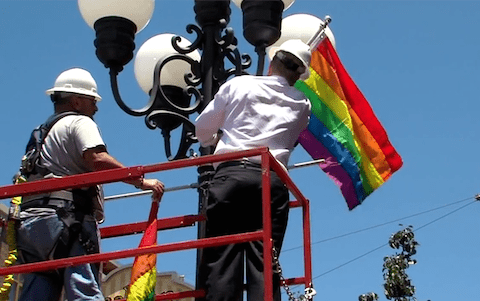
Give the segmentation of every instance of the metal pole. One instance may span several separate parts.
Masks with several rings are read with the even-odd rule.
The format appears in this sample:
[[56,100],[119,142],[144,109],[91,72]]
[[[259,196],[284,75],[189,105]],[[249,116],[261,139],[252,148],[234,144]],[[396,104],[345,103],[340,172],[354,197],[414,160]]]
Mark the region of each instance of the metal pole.
[[[143,191],[128,193],[117,195],[109,196],[104,198],[105,201],[108,201],[120,199],[134,197],[148,195],[152,194],[152,191],[148,190],[147,191]],[[197,188],[199,187],[198,183],[191,183],[193,184],[176,186],[168,188],[165,188],[164,192],[170,192],[183,190],[188,189],[192,189]]]
[[[126,198],[134,197],[149,195],[153,193],[149,190],[145,191],[134,192],[117,195],[108,196],[104,198],[105,201],[109,201]],[[319,159],[315,160],[297,163],[289,166],[286,168],[289,170],[306,167],[325,162],[325,159]],[[200,187],[199,183],[190,183],[192,184],[176,186],[164,189],[165,193],[170,192],[183,190],[190,189],[196,189]]]
[[272,234],[271,200],[271,182],[270,159],[266,150],[261,156],[262,176],[262,213],[263,235],[264,279],[264,301],[273,301],[273,285],[272,254],[273,243]]

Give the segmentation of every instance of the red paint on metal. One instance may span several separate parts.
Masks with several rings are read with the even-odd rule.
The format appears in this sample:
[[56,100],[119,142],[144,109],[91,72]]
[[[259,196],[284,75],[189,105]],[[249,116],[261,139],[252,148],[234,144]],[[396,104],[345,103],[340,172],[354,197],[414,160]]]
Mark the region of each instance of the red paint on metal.
[[[100,234],[102,239],[122,236],[141,233],[144,232],[147,226],[147,222],[140,222],[134,223],[104,227],[100,228]],[[201,215],[185,215],[187,216],[182,216],[170,218],[160,219],[157,222],[157,230],[164,230],[184,227],[193,226],[197,222],[206,220],[206,217]]]
[[273,286],[272,282],[273,276],[273,271],[270,264],[273,262],[272,254],[273,242],[272,238],[271,205],[271,178],[270,165],[271,161],[268,156],[269,152],[264,152],[261,157],[262,173],[262,195],[263,239],[264,272],[264,301],[273,301]]
[[262,240],[263,236],[263,231],[252,232],[194,240],[176,243],[170,243],[152,246],[126,250],[80,256],[66,258],[34,263],[23,264],[6,268],[0,268],[0,276],[10,274],[29,273],[73,266],[88,263],[93,263],[138,256],[146,254],[163,253],[191,249],[213,247],[229,244],[235,244],[258,240]]
[[[32,182],[0,187],[0,199],[9,198],[21,195],[31,195],[71,188],[77,188],[134,179],[149,173],[173,169],[204,165],[210,163],[235,160],[255,156],[262,156],[262,188],[263,230],[254,232],[200,239],[104,253],[67,258],[0,268],[0,275],[27,273],[56,269],[81,264],[107,261],[117,259],[132,257],[145,254],[162,253],[200,248],[212,247],[258,240],[263,241],[264,251],[265,301],[273,301],[273,295],[272,280],[273,272],[271,268],[272,256],[272,233],[270,198],[270,180],[271,170],[275,171],[290,191],[298,199],[289,203],[290,208],[302,207],[303,213],[304,267],[305,275],[302,277],[286,279],[286,284],[291,285],[302,284],[310,288],[312,284],[310,224],[310,215],[309,202],[293,182],[284,168],[274,158],[269,152],[267,147],[219,155],[211,155],[144,166],[136,166],[82,174],[55,179],[49,179]],[[146,228],[146,222],[140,222],[100,228],[101,238],[107,238],[133,234],[143,232]],[[184,216],[160,219],[158,225],[158,230],[162,230],[190,226],[200,221],[204,221],[206,217],[199,215],[188,215]],[[185,292],[161,294],[156,296],[155,300],[167,300],[191,297],[205,297],[203,290]]]

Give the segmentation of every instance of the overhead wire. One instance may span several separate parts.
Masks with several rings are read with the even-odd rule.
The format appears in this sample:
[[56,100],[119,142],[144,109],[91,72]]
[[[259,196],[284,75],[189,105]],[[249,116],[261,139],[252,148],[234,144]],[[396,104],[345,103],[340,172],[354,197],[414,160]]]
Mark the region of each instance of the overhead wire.
[[[345,237],[363,232],[380,227],[400,221],[417,216],[428,213],[464,202],[473,199],[470,197],[451,203],[447,204],[434,208],[424,211],[416,213],[411,215],[386,222],[376,225],[346,233],[336,236],[324,239],[310,243],[313,245],[333,240]],[[294,247],[287,249],[282,250],[282,254],[283,253],[294,250],[304,248],[301,244],[300,246]]]
[[[450,206],[467,201],[473,199],[470,197],[465,199],[448,204],[425,211],[411,215],[410,216],[398,219],[388,222],[349,233],[321,241],[315,243],[318,243],[350,235],[395,222],[408,218],[416,216]],[[390,245],[387,242],[377,247],[350,260],[339,265],[312,278],[312,281],[328,274],[362,258],[388,245]],[[478,201],[480,201],[480,194],[477,194],[474,201],[470,202],[467,204],[445,214],[417,228],[414,232],[424,228],[454,213],[469,206]],[[293,285],[292,284],[291,288],[299,287],[301,284]],[[289,251],[298,248],[293,248],[281,252]],[[301,293],[298,290],[297,293]]]
[[415,232],[430,225],[431,224],[452,214],[478,201],[479,200],[475,200],[475,201],[469,203],[450,212],[437,218],[430,222],[419,227],[415,230]]
[[[380,246],[375,248],[344,263],[323,273],[312,278],[312,280],[316,279],[332,272],[340,268],[372,253],[388,245],[388,243],[385,243]],[[469,206],[478,201],[478,199],[475,199],[475,200],[450,212],[439,217],[417,228],[414,232],[415,232],[432,224],[456,212]],[[457,203],[465,201],[471,199],[471,198],[468,199],[456,202]],[[453,205],[453,203],[448,205],[442,207]],[[437,207],[436,209],[432,209],[432,211],[438,209]]]
[[[417,216],[447,207],[467,201],[473,199],[470,197],[457,201],[427,210],[422,212],[416,213],[406,217],[400,218],[387,222],[359,230],[337,236],[312,243],[312,244],[319,243],[344,237],[372,229],[395,222],[412,217]],[[385,243],[377,247],[350,260],[339,265],[312,278],[312,281],[328,274],[362,258],[388,245],[388,243]],[[417,228],[416,231],[426,227],[456,212],[480,200],[480,194],[475,195],[475,201],[469,203],[439,217]],[[293,248],[290,249],[282,250],[282,253],[296,249],[301,248],[301,246]],[[290,286],[292,290],[297,288],[302,285],[300,284]],[[300,295],[301,291],[296,289],[295,294]]]

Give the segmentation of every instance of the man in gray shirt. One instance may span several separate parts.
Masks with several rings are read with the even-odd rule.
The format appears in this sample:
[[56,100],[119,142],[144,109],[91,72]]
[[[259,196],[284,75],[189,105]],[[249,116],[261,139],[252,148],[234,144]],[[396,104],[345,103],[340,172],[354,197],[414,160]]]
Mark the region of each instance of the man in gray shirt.
[[[28,175],[28,181],[52,177],[59,177],[83,173],[125,167],[109,154],[93,117],[98,109],[96,103],[102,99],[97,92],[96,82],[88,71],[78,68],[74,68],[63,72],[57,77],[54,87],[46,91],[53,103],[55,115],[62,114],[61,118],[53,124],[43,142],[38,163],[39,167]],[[90,254],[99,252],[99,235],[97,223],[103,221],[103,195],[100,185],[86,189],[64,190],[47,194],[29,196],[22,199],[20,216],[21,220],[17,233],[17,245],[20,252],[20,261],[25,263]],[[34,273],[24,275],[23,291],[20,300],[59,300],[64,287],[67,300],[105,300],[100,288],[98,264],[85,264],[58,270]],[[159,202],[164,192],[164,185],[159,180],[139,178],[125,182],[144,190],[153,190],[153,200]]]

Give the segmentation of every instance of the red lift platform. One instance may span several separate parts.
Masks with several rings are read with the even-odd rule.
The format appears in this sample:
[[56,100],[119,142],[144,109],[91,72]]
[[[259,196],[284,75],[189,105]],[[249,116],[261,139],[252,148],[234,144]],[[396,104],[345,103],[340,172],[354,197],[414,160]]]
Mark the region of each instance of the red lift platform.
[[[234,160],[256,156],[261,156],[262,173],[263,229],[259,231],[179,242],[163,244],[153,246],[74,257],[26,264],[22,264],[0,268],[0,276],[12,274],[21,274],[61,268],[87,263],[104,262],[112,260],[133,257],[145,254],[160,253],[219,246],[221,245],[241,243],[258,240],[263,241],[264,261],[265,301],[273,301],[272,277],[273,273],[271,266],[273,258],[272,252],[270,194],[270,178],[271,170],[276,172],[296,199],[290,202],[290,208],[302,207],[303,217],[303,235],[304,275],[297,277],[286,279],[285,284],[290,285],[303,285],[307,288],[312,288],[310,221],[309,201],[303,195],[291,179],[286,171],[274,158],[266,148],[255,149],[218,155],[211,155],[150,165],[129,167],[82,174],[0,187],[0,199],[5,199],[21,196],[32,195],[66,189],[78,188],[101,184],[111,183],[138,178],[150,173]],[[100,228],[101,239],[141,233],[146,229],[147,222],[132,223]],[[158,230],[170,229],[191,226],[206,219],[201,215],[186,215],[158,220]],[[167,293],[156,296],[155,300],[172,300],[191,297],[202,297],[206,294],[202,289],[177,293]]]

